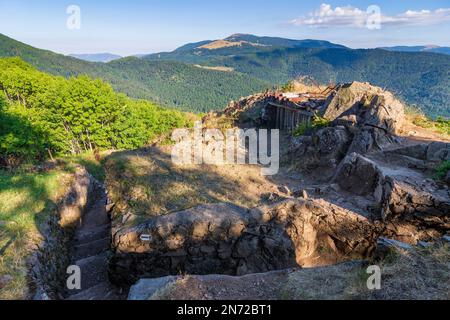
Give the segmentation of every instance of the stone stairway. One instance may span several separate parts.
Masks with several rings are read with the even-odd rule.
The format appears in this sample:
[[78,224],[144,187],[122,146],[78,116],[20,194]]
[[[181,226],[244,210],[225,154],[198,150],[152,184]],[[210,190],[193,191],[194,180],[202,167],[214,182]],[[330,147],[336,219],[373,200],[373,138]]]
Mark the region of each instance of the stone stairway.
[[106,211],[106,203],[107,197],[104,189],[99,185],[94,189],[90,206],[83,218],[83,220],[76,233],[71,252],[73,264],[79,266],[81,270],[81,290],[67,290],[67,300],[117,300],[126,298],[126,294],[120,289],[111,284],[108,279],[108,259],[111,241],[110,217]]

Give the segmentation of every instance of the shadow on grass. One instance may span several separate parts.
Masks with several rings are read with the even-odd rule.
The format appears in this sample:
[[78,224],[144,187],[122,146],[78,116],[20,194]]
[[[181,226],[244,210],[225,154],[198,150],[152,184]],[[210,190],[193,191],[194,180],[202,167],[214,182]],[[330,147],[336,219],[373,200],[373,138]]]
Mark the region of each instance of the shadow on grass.
[[255,202],[255,198],[241,190],[246,186],[237,178],[233,179],[218,172],[218,167],[207,165],[192,165],[178,167],[172,163],[170,152],[152,146],[152,148],[116,153],[105,159],[105,165],[108,171],[107,182],[111,195],[122,213],[125,214],[127,209],[132,209],[133,213],[143,217],[158,216],[208,203],[230,202],[240,205],[247,203]]

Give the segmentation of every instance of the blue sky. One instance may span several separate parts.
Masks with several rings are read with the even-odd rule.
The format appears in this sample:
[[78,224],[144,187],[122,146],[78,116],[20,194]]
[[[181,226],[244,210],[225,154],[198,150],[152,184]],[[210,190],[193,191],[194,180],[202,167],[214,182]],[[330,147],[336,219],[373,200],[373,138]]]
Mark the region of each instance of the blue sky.
[[[247,0],[210,1],[202,0],[129,0],[125,1],[103,0],[0,0],[0,33],[35,46],[66,54],[77,53],[111,52],[123,55],[170,51],[183,44],[208,39],[219,39],[235,33],[246,33],[302,39],[307,38],[328,40],[355,48],[365,48],[381,46],[431,44],[450,46],[450,0],[417,1],[357,0],[336,1],[332,0],[310,1],[288,0],[267,1]],[[371,30],[365,27],[366,8],[373,3],[381,8],[381,29]],[[68,5],[77,5],[81,10],[81,30],[70,30],[65,26],[69,16],[66,12]]]

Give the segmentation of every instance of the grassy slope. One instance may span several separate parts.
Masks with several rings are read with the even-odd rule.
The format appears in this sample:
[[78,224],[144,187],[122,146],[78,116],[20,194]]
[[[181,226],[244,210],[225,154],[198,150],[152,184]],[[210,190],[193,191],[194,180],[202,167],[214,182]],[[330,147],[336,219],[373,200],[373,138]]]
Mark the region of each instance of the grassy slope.
[[12,276],[12,281],[0,290],[0,299],[23,299],[27,297],[27,270],[26,261],[28,256],[35,248],[35,244],[39,243],[41,236],[39,229],[53,211],[55,204],[65,191],[67,184],[70,180],[70,174],[63,171],[57,170],[46,173],[9,173],[0,171],[0,276]]
[[84,165],[92,175],[100,181],[104,180],[105,174],[101,162],[97,161],[92,153],[86,153],[76,156],[70,156],[58,159],[59,164],[57,168],[48,172],[40,173],[28,173],[0,171],[0,276],[13,277],[5,288],[0,288],[0,300],[7,299],[28,299],[27,272],[28,274],[27,258],[36,249],[36,245],[43,239],[40,231],[50,216],[55,213],[54,209],[56,204],[66,192],[76,165]]
[[205,165],[190,165],[176,166],[171,159],[171,146],[143,149],[114,153],[105,159],[106,183],[112,201],[116,204],[115,208],[116,218],[121,219],[121,215],[130,212],[138,217],[131,223],[135,224],[144,221],[153,216],[164,215],[172,212],[190,208],[207,203],[228,202],[247,207],[253,207],[258,205],[267,193],[276,191],[278,186],[261,174],[261,167],[253,165],[227,165],[223,166]]

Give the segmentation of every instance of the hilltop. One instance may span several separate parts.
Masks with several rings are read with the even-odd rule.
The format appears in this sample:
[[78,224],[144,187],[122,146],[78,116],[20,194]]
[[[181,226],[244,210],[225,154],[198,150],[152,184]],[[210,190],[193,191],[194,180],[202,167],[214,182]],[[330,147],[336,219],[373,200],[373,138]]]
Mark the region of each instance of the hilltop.
[[384,47],[379,48],[390,51],[414,52],[429,52],[434,53],[445,54],[450,55],[450,47],[442,47],[434,45],[428,45],[424,46],[404,46]]

